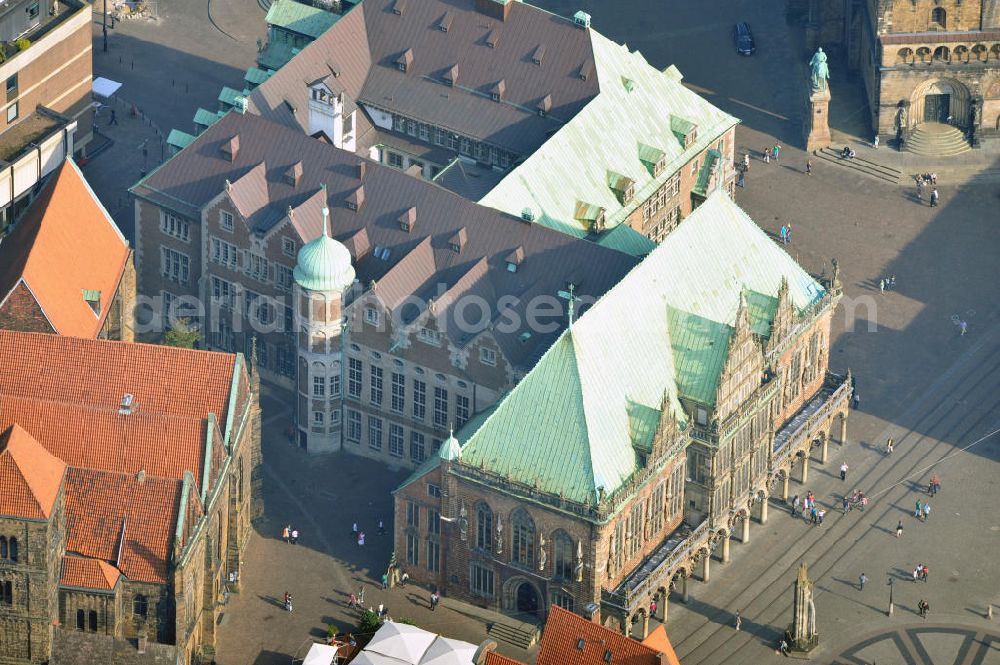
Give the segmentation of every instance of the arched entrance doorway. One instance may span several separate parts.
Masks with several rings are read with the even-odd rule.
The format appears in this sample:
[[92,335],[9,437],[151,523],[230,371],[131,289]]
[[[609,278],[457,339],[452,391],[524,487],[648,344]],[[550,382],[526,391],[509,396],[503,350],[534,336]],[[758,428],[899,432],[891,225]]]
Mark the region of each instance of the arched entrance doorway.
[[516,597],[515,604],[516,610],[520,613],[524,613],[537,614],[539,607],[539,600],[538,593],[533,584],[529,582],[523,582],[516,588]]
[[969,90],[963,83],[952,79],[934,79],[918,86],[911,96],[909,125],[914,126],[921,123],[949,123],[956,126],[963,127],[969,124]]

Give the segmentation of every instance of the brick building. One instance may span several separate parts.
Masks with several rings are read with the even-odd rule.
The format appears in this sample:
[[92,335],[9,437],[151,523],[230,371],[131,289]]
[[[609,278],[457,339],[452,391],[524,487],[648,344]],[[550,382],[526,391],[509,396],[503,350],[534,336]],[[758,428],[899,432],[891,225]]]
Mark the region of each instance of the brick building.
[[748,541],[751,510],[764,522],[770,488],[781,480],[786,497],[788,470],[801,459],[803,483],[814,441],[820,442],[825,462],[828,432],[839,415],[845,425],[850,382],[827,374],[830,314],[839,297],[839,273],[824,287],[807,274],[722,192],[716,192],[642,262],[566,330],[532,369],[497,406],[471,421],[395,491],[395,548],[411,579],[440,588],[445,594],[502,611],[543,614],[554,605],[625,628],[649,614],[650,601],[657,600],[659,618],[664,620],[671,587],[683,593],[695,562],[707,582],[712,553],[728,562],[730,534],[740,526],[742,542]]
[[16,220],[37,191],[38,184],[70,155],[85,151],[92,135],[91,87],[92,83],[91,5],[73,0],[20,0],[6,4],[0,11],[0,38],[7,42],[6,52],[0,59],[0,81],[5,81],[4,114],[0,127],[0,229]]
[[[207,662],[214,654],[215,630],[223,596],[239,587],[239,568],[254,519],[259,513],[260,424],[257,379],[249,373],[242,356],[45,334],[0,330],[0,488],[0,659],[7,663],[83,663],[89,654],[117,653],[112,662]],[[148,641],[158,643],[145,660],[138,658]]]
[[89,186],[73,160],[68,158],[59,166],[20,219],[0,240],[0,328],[32,332],[45,332],[79,337],[133,340],[132,314],[135,300],[135,272],[132,254],[126,240]]
[[[567,322],[561,291],[572,290],[586,308],[637,263],[631,255],[578,239],[474,203],[433,184],[334,147],[257,116],[231,113],[204,132],[193,144],[134,187],[139,291],[162,302],[158,315],[195,313],[211,349],[248,350],[256,337],[261,374],[296,386],[299,445],[314,451],[347,450],[404,466],[416,466],[436,451],[451,425],[459,426],[492,404],[529,370]],[[540,326],[528,325],[536,313]]]
[[582,11],[567,19],[515,0],[368,0],[348,12],[249,95],[248,110],[254,113],[412,174],[430,179],[469,198],[570,234],[614,244],[639,254],[649,251],[649,243],[613,230],[622,225],[658,242],[713,189],[732,189],[735,119],[683,87],[678,70],[656,71],[640,54],[608,40],[590,27],[590,17]]
[[944,127],[927,125],[951,125],[957,142],[953,145],[938,144],[935,156],[976,144],[980,137],[1000,137],[1000,2],[995,0],[873,0],[827,3],[810,0],[810,15],[823,20],[817,28],[816,42],[843,45],[849,68],[860,73],[866,91],[872,127],[883,139],[902,138],[915,148],[922,134],[944,133]]

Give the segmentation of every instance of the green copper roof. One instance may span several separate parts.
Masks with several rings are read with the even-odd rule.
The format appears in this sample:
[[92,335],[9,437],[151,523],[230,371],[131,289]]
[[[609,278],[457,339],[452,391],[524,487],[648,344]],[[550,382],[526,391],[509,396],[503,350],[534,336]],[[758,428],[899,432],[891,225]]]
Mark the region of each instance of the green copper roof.
[[226,106],[235,107],[237,104],[237,97],[245,97],[250,94],[249,89],[237,90],[224,86],[221,91],[218,97],[218,101]]
[[221,118],[223,114],[218,113],[199,108],[196,112],[194,118],[194,123],[204,127],[210,127]]
[[455,460],[460,458],[462,449],[459,442],[452,431],[447,439],[443,441],[438,452],[438,456],[443,460],[450,461]]
[[339,292],[350,286],[356,276],[350,252],[345,246],[328,235],[328,209],[324,207],[324,232],[317,238],[304,245],[299,251],[296,265],[292,276],[301,287],[312,291]]
[[597,240],[597,244],[634,256],[643,256],[648,254],[656,247],[656,243],[624,224],[620,224],[613,229],[600,235]]
[[[619,224],[654,191],[694,156],[718,141],[720,136],[739,121],[682,85],[679,74],[674,67],[662,72],[649,65],[640,52],[633,52],[591,30],[595,66],[601,93],[482,198],[481,203],[518,216],[525,206],[536,211],[536,222],[576,237],[586,237],[589,226],[576,215],[578,201],[605,210],[605,225],[609,229]],[[624,206],[608,183],[609,171],[634,181],[634,197]],[[673,133],[671,117],[697,126],[697,139],[686,150]],[[666,165],[658,177],[654,177],[652,165],[662,156]],[[622,80],[630,80],[631,86],[623,85]]]
[[247,69],[244,79],[247,83],[254,86],[259,85],[268,79],[274,73],[272,72],[255,67],[251,67]]
[[181,149],[187,147],[196,137],[180,130],[172,129],[169,134],[167,140],[168,145]]
[[271,4],[264,21],[270,26],[275,26],[316,39],[339,20],[340,15],[309,5],[300,3],[293,0],[277,0]]
[[257,62],[262,68],[273,71],[278,70],[300,52],[300,49],[284,42],[277,42],[271,41],[257,57]]
[[791,302],[801,310],[821,299],[826,292],[773,241],[723,192],[713,192],[659,247],[575,322],[471,435],[461,450],[462,463],[494,472],[581,503],[595,503],[601,487],[610,497],[638,468],[637,450],[648,450],[664,404],[683,427],[685,420],[677,398],[686,397],[712,404],[743,292],[752,329],[766,338],[782,279],[787,280]]

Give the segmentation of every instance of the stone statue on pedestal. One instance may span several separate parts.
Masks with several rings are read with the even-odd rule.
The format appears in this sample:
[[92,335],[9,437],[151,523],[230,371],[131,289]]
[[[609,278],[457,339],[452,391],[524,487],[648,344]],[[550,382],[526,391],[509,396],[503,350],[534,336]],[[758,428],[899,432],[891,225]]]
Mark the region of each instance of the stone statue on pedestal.
[[790,648],[795,651],[806,652],[810,651],[818,645],[818,636],[816,624],[816,612],[813,594],[814,583],[808,577],[807,565],[803,562],[800,567],[794,588],[793,611],[793,621],[788,631]]
[[803,124],[806,135],[806,152],[812,152],[830,146],[832,142],[828,121],[828,112],[831,96],[828,83],[829,77],[829,71],[826,55],[820,47],[809,61],[810,71],[810,78],[809,101],[807,116]]
[[826,91],[828,86],[827,82],[829,78],[829,69],[827,63],[827,57],[820,46],[812,57],[809,64],[811,71],[811,93]]

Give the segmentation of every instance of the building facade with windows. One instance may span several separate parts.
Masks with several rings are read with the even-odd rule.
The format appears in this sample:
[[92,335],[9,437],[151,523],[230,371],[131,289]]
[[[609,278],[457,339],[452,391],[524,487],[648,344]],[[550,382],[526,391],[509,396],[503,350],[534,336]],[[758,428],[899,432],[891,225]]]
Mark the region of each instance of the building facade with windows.
[[[215,632],[225,594],[239,591],[241,566],[254,519],[260,517],[260,421],[257,378],[251,375],[242,356],[47,334],[0,331],[0,470],[0,632],[0,658],[6,663],[82,663],[111,647],[133,654],[130,662],[157,662],[166,653],[172,662],[209,662],[214,658]],[[143,655],[146,642],[163,645]]]
[[[589,15],[580,12],[568,19],[515,0],[422,1],[378,0],[359,4],[249,94],[249,111],[456,191],[466,197],[570,234],[644,253],[650,245],[614,229],[622,225],[658,242],[714,189],[732,189],[735,119],[684,88],[677,68],[658,71],[640,53],[614,43],[591,28]],[[334,122],[323,127],[312,110],[317,89],[334,100]],[[333,133],[339,122],[352,129],[350,148]]]
[[261,375],[296,386],[298,444],[315,451],[343,449],[413,468],[435,453],[450,431],[492,405],[524,375],[567,324],[566,301],[558,294],[572,291],[584,310],[637,263],[629,254],[584,241],[477,204],[441,188],[251,114],[230,114],[200,135],[193,144],[134,187],[139,291],[159,302],[141,314],[141,323],[183,315],[200,324],[209,348],[249,351],[255,339]]
[[832,3],[810,3],[818,17],[833,12],[842,28],[824,36],[845,46],[850,69],[860,72],[866,91],[873,129],[884,139],[900,137],[906,140],[922,125],[929,123],[950,124],[961,131],[973,146],[982,138],[1000,136],[1000,3],[995,0],[866,0],[862,2]]
[[89,186],[73,160],[68,158],[50,177],[22,217],[0,239],[0,328],[32,332],[45,332],[63,335],[133,341],[132,317],[135,300],[135,272],[132,254],[126,240]]
[[822,443],[823,462],[830,429],[839,416],[845,425],[850,380],[827,374],[830,316],[839,296],[839,273],[825,287],[808,275],[722,192],[716,192],[642,262],[566,330],[525,377],[492,409],[477,416],[395,491],[395,551],[411,579],[440,588],[448,595],[505,612],[542,614],[553,604],[625,629],[641,617],[645,637],[651,600],[657,601],[659,619],[665,619],[671,588],[682,594],[697,562],[702,579],[708,582],[712,555],[728,562],[730,535],[738,530],[746,543],[752,511],[762,523],[767,520],[766,499],[778,481],[786,498],[789,468],[800,463],[805,481],[814,442]]

